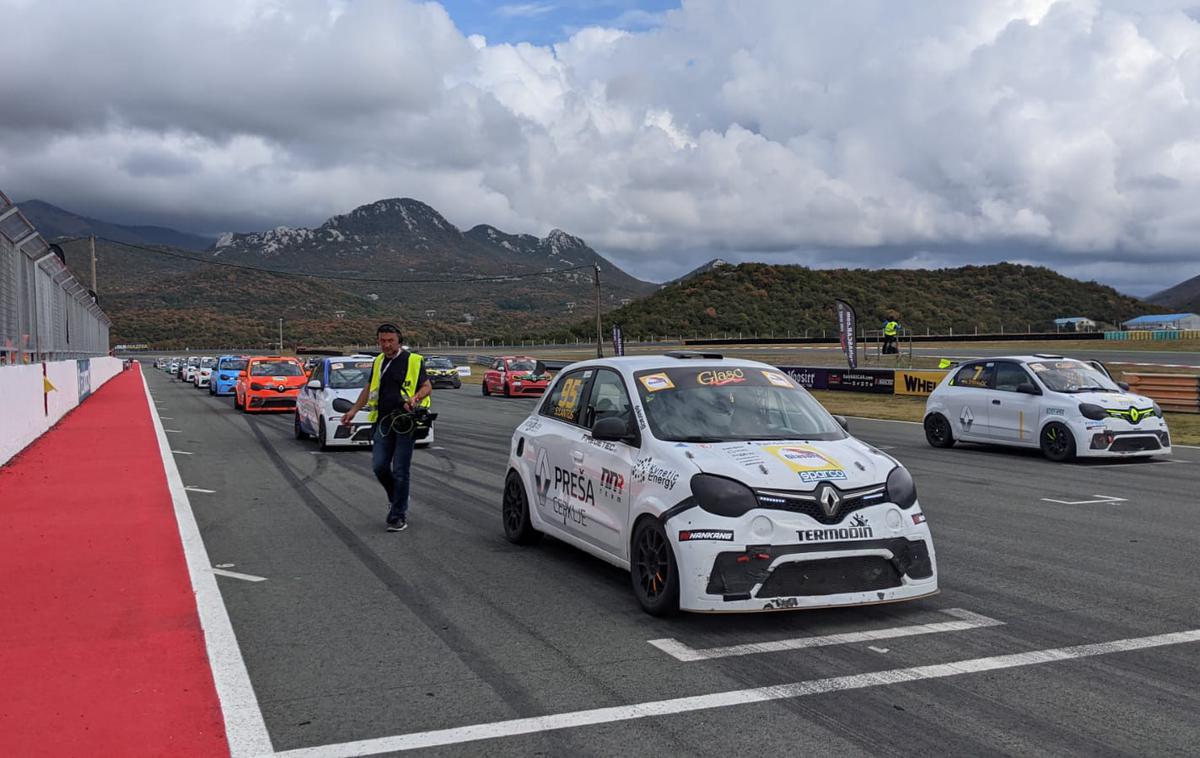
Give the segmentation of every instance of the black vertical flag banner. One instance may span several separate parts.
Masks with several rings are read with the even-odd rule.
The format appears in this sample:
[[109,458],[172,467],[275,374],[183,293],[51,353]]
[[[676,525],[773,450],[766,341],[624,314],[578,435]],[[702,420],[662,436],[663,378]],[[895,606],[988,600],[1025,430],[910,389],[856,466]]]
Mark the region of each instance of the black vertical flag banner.
[[849,368],[857,369],[856,318],[856,312],[848,302],[837,298],[835,301],[841,346],[847,358]]
[[625,355],[625,352],[622,329],[619,325],[614,325],[612,328],[612,338],[614,353],[617,356],[621,356]]

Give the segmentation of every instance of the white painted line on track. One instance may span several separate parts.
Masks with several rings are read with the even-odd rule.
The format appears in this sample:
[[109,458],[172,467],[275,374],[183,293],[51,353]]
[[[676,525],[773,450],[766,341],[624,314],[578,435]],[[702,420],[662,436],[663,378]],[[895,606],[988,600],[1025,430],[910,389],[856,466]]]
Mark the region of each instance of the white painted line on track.
[[694,649],[672,638],[651,640],[647,642],[680,661],[690,662],[737,656],[866,642],[936,633],[962,631],[1003,625],[1003,622],[962,609],[953,608],[940,611],[959,620],[954,621],[920,624],[867,631],[797,638],[704,649]]
[[1095,494],[1090,497],[1096,499],[1074,501],[1045,498],[1041,498],[1042,501],[1059,504],[1074,505],[1102,504],[1111,503],[1127,502],[1127,499],[1111,496]]
[[170,429],[164,429],[165,434],[166,433],[176,433],[174,434],[182,433],[182,430]]
[[172,417],[160,416],[160,419],[165,420],[174,420],[174,417]]
[[209,570],[214,574],[251,582],[258,582],[267,581],[267,578],[258,576],[241,573],[219,568],[213,568]]
[[215,494],[215,490],[207,489],[191,486],[185,486],[184,489],[189,492],[194,492],[208,494]]
[[884,423],[912,424],[913,425],[922,425],[922,422],[909,421],[905,420],[887,419],[872,418],[868,417],[849,416],[845,416],[845,418]]
[[959,661],[723,692],[627,705],[561,713],[329,745],[283,751],[276,755],[284,758],[337,758],[460,744],[476,741],[662,716],[809,696],[1065,661],[1200,641],[1200,629],[1179,632]]
[[883,648],[872,646],[868,646],[868,649],[876,653],[885,654],[889,652],[889,648]]
[[193,453],[192,452],[176,450],[172,450],[170,451],[174,454],[181,455],[193,455]]
[[[173,504],[192,587],[194,592],[208,657],[225,724],[227,740],[232,758],[243,758],[273,753],[273,746],[215,577],[209,570],[211,564],[184,486],[156,410],[150,407],[158,438],[160,453]],[[143,382],[148,399],[150,390],[143,374]]]

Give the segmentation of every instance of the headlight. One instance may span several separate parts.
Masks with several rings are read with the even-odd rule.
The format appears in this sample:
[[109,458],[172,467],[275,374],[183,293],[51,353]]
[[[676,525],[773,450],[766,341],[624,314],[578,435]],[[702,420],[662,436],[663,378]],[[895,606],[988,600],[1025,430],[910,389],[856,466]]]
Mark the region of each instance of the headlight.
[[909,508],[916,502],[917,496],[915,484],[909,472],[902,466],[897,466],[890,472],[886,482],[887,499],[903,509]]
[[728,478],[705,474],[697,474],[691,478],[692,493],[700,507],[711,514],[728,517],[738,517],[759,506],[752,490],[740,483]]
[[1079,411],[1085,418],[1093,420],[1101,420],[1106,419],[1108,415],[1105,409],[1099,405],[1088,403],[1081,403],[1079,406]]

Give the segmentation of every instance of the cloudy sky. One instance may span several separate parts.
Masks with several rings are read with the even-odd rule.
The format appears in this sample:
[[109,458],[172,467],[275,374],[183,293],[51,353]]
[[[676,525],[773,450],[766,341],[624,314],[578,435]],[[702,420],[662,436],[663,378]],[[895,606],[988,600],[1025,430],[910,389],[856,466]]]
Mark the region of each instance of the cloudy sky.
[[712,257],[831,266],[933,267],[1000,260],[1035,262],[1143,295],[1200,273],[1200,8],[1164,0],[829,0],[683,0],[534,0],[509,4],[472,0],[418,3],[405,0],[96,0],[0,0],[0,188],[16,199],[38,198],[111,221],[162,224],[200,233],[320,224],[326,217],[383,197],[411,196],[428,202],[464,229],[477,223],[541,235],[560,226],[645,279],[670,278]]

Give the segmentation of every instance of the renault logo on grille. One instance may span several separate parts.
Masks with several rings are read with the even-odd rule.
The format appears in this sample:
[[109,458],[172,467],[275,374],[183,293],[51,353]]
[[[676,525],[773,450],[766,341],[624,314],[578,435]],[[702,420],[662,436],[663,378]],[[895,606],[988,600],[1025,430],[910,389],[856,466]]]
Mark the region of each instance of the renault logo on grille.
[[831,518],[835,516],[842,502],[842,497],[834,487],[828,484],[822,484],[818,496],[818,500],[825,515]]
[[276,386],[277,391],[281,392],[285,391],[286,388],[284,384],[280,384]]

